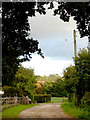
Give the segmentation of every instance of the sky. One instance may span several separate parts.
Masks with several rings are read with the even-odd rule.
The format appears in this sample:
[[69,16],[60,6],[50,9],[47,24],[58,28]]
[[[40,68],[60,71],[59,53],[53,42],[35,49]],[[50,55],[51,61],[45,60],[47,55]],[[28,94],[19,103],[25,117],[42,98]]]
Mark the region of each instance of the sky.
[[39,54],[38,56],[35,52],[32,56],[32,59],[28,62],[24,62],[22,63],[23,67],[27,68],[31,68],[34,69],[35,76],[36,75],[44,76],[44,75],[48,76],[51,74],[58,74],[61,76],[63,76],[63,72],[66,68],[67,67],[71,65],[74,65],[73,56],[74,58],[74,42],[73,31],[75,28],[76,32],[76,40],[77,54],[81,47],[82,48],[87,48],[88,44],[88,38],[86,37],[82,38],[81,39],[78,31],[76,28],[76,22],[71,17],[69,22],[64,22],[58,17],[60,16],[53,16],[53,14],[52,10],[48,10],[46,15],[41,15],[38,13],[37,12],[35,17],[33,17],[29,18],[30,27],[31,31],[30,32],[30,36],[28,37],[31,37],[39,41],[39,49],[40,47],[44,55],[44,60]]

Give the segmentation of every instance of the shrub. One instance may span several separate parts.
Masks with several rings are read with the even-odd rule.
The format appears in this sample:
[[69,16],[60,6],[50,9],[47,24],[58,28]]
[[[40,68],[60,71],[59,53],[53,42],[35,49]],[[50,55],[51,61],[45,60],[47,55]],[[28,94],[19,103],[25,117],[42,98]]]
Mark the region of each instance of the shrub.
[[83,107],[87,105],[90,105],[90,92],[85,92],[85,93],[81,101],[81,107]]
[[3,97],[13,97],[17,95],[17,96],[21,96],[21,94],[20,90],[14,87],[10,86],[5,86],[1,89],[5,92],[4,93]]
[[49,94],[37,94],[35,95],[34,96],[34,101],[37,101],[37,103],[41,103],[51,101],[51,95]]

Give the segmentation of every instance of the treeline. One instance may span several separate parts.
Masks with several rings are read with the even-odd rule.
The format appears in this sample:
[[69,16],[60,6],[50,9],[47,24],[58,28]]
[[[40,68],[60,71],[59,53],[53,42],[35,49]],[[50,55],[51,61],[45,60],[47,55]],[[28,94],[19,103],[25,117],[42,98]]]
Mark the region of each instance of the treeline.
[[[66,91],[65,89],[64,91],[64,85],[63,87],[64,82],[58,74],[52,74],[48,76],[42,76],[44,77],[40,76],[34,75],[34,71],[33,69],[29,69],[22,67],[24,66],[19,65],[18,70],[16,73],[15,77],[14,78],[13,80],[12,78],[12,84],[8,82],[8,84],[5,84],[2,89],[4,91],[4,95],[2,96],[6,97],[13,96],[11,97],[16,96],[26,96],[28,95],[32,100],[34,96],[34,95],[39,94],[49,94],[56,97],[61,96],[67,96]],[[44,82],[42,85],[42,81]]]
[[51,94],[52,97],[60,97],[67,96],[67,92],[65,88],[65,83],[61,78],[61,77],[57,79],[55,80],[57,81],[46,81],[43,86],[41,83],[37,83],[36,93],[39,94]]
[[74,102],[76,106],[83,106],[87,104],[87,105],[90,104],[90,52],[88,48],[88,50],[84,49],[83,49],[79,51],[78,54],[74,60],[75,65],[73,66],[71,65],[64,70],[64,74],[63,78],[60,77],[58,78],[54,81],[49,81],[51,80],[46,81],[44,85],[42,87],[40,86],[38,87],[37,92],[38,93],[45,93],[50,94],[54,97],[59,97],[68,96],[69,101],[72,102],[72,101]]
[[11,97],[16,96],[26,96],[27,95],[31,98],[33,98],[33,94],[35,93],[35,87],[36,79],[34,74],[34,70],[33,69],[29,69],[25,68],[24,67],[20,65],[17,72],[16,73],[16,74],[13,80],[12,84],[11,86],[11,82],[9,86],[9,82],[7,85],[5,84],[2,89],[4,91],[4,95],[2,96],[8,97],[9,96],[13,96]]
[[90,102],[90,89],[89,85],[90,73],[90,52],[87,52],[90,50],[81,49],[83,50],[80,50],[76,58],[74,58],[75,65],[74,66],[70,66],[68,67],[64,70],[64,74],[63,78],[58,75],[59,74],[54,74],[47,76],[42,76],[44,77],[39,76],[35,76],[34,74],[34,70],[33,69],[29,69],[25,68],[20,65],[19,66],[15,76],[13,80],[12,78],[12,84],[10,83],[9,85],[9,82],[3,86],[4,94],[5,92],[4,96],[24,96],[28,95],[32,100],[35,94],[49,94],[53,97],[59,97],[68,96],[68,98],[70,102],[72,101],[74,102],[76,106],[80,106],[82,103],[84,106],[84,102],[85,104],[89,104]]

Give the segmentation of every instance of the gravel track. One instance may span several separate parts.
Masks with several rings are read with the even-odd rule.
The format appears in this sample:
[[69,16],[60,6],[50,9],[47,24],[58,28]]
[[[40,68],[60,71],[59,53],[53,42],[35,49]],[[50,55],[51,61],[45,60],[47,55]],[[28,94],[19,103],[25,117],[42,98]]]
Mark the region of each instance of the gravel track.
[[60,103],[43,103],[45,104],[41,104],[37,106],[35,106],[31,108],[25,110],[21,112],[20,111],[19,118],[23,119],[21,118],[71,118],[69,119],[73,118],[73,117],[69,115],[64,113],[60,107]]

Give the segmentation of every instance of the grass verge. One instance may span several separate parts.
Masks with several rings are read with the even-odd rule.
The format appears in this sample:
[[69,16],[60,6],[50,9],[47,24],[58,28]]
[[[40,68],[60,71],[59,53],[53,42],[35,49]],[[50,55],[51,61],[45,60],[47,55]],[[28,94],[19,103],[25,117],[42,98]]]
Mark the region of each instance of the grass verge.
[[76,118],[87,120],[90,120],[90,106],[88,106],[84,108],[77,107],[72,103],[68,102],[64,102],[66,103],[61,104],[61,107],[65,113],[69,114]]
[[8,108],[2,112],[2,118],[18,118],[19,113],[24,110],[32,107],[35,106],[40,105],[38,104],[29,104],[27,105],[19,105],[14,107]]

